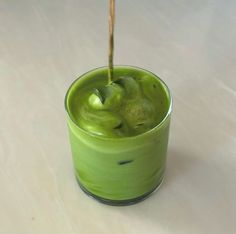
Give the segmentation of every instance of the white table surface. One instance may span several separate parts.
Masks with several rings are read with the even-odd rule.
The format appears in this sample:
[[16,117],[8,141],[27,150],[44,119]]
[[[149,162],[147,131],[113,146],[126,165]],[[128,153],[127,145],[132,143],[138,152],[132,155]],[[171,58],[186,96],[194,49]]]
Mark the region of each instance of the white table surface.
[[107,65],[107,1],[103,0],[0,0],[0,170],[0,234],[160,234],[174,233],[199,234],[236,234],[236,13],[236,1],[232,0],[151,0],[147,1],[135,0],[117,1],[115,63],[136,65],[151,70],[164,79],[171,89],[174,100],[174,105],[166,175],[164,183],[160,190],[142,203],[127,207],[112,207],[101,204],[87,197],[79,188],[74,177],[63,102],[64,96],[68,87],[77,76],[95,67]]

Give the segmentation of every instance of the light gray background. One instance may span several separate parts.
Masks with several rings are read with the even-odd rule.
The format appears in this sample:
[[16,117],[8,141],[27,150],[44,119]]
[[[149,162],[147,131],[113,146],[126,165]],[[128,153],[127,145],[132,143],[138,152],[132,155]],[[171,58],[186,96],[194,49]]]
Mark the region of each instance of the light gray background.
[[112,207],[100,204],[84,195],[78,187],[74,178],[63,104],[64,95],[71,82],[79,75],[94,67],[107,65],[107,20],[108,0],[0,0],[0,188],[0,234],[7,234],[97,234],[154,234],[181,233],[232,234],[236,233],[236,183],[236,15],[236,0],[151,0],[147,1],[135,0],[117,1],[115,63],[136,65],[151,70],[165,80],[172,92],[174,100],[174,107],[168,156],[168,163],[165,181],[161,189],[146,201],[130,207]]

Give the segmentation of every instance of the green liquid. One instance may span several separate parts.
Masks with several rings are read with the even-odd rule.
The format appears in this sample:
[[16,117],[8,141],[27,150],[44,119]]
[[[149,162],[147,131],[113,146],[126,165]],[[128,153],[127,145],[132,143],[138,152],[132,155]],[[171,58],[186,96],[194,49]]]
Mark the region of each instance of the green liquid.
[[100,68],[89,72],[85,74],[79,79],[74,82],[68,91],[66,98],[65,103],[68,114],[68,124],[73,158],[76,176],[82,186],[92,193],[102,198],[120,201],[135,198],[143,195],[152,190],[160,184],[164,175],[169,128],[171,107],[171,98],[167,87],[160,79],[153,74],[145,70],[133,67],[123,66],[121,67],[114,67],[114,79],[115,83],[107,87],[107,68]]
[[153,128],[161,122],[168,110],[168,98],[163,87],[153,74],[148,74],[148,76],[146,71],[127,68],[128,67],[119,67],[114,70],[114,82],[107,86],[107,70],[103,70],[96,74],[90,74],[83,81],[73,88],[71,96],[70,110],[74,120],[80,127],[89,132],[106,137],[119,137],[134,136],[145,132]]

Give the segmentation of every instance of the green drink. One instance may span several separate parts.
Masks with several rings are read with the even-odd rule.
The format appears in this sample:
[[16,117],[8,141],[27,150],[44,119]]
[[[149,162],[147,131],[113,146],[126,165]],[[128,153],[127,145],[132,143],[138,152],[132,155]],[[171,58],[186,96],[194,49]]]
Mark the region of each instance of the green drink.
[[67,93],[65,100],[65,105],[68,116],[68,125],[73,158],[76,177],[81,187],[84,191],[102,202],[115,205],[121,205],[133,203],[143,199],[160,185],[163,178],[165,167],[171,109],[171,99],[169,91],[167,87],[162,80],[150,72],[136,67],[126,66],[115,66],[113,72],[113,81],[107,85],[107,80],[108,68],[106,67],[95,69],[83,75],[72,84]]

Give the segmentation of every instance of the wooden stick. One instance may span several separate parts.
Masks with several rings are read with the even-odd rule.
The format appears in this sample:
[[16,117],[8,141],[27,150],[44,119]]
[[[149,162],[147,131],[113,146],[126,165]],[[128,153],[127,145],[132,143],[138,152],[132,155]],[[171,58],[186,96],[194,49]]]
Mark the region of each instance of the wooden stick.
[[109,62],[108,75],[108,83],[111,83],[113,79],[113,63],[114,45],[114,32],[115,14],[115,0],[110,0],[110,7],[109,13],[110,11],[109,18],[109,51],[108,58]]

